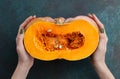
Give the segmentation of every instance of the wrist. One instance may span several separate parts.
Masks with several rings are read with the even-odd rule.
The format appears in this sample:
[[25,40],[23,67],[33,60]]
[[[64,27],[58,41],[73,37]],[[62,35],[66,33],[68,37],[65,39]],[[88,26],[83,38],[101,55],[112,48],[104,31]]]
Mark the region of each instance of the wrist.
[[113,75],[110,71],[105,62],[103,61],[99,61],[101,62],[92,62],[93,66],[95,69],[100,78],[101,79],[115,79]]
[[91,61],[92,65],[95,66],[99,66],[97,67],[101,66],[105,66],[106,65],[105,61]]
[[19,60],[17,66],[23,67],[27,69],[30,69],[32,67],[31,63],[25,62],[21,62]]
[[28,73],[31,67],[30,65],[26,63],[18,62],[17,66],[11,78],[12,79],[26,79]]
[[91,63],[94,64],[104,64],[105,62],[105,57],[103,58],[91,58]]
[[105,61],[103,61],[95,62],[95,61],[91,63],[93,64],[91,65],[96,66],[102,66],[106,64]]

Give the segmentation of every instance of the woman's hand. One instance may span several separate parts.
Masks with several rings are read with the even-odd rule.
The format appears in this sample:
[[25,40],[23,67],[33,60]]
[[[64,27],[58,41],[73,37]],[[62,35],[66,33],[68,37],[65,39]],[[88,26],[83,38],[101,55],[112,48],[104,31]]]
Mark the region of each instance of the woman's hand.
[[91,55],[92,61],[93,62],[105,62],[105,56],[107,48],[108,37],[107,37],[104,26],[99,20],[96,16],[95,14],[88,14],[89,17],[94,20],[94,21],[97,25],[100,32],[98,33],[100,34],[99,37],[100,35],[99,40],[99,44],[96,50],[92,56]]
[[94,21],[97,25],[100,32],[99,35],[100,33],[99,44],[96,50],[92,55],[91,57],[92,61],[91,63],[92,63],[94,67],[100,78],[101,79],[115,79],[113,75],[110,71],[105,62],[105,58],[107,47],[108,38],[106,34],[104,26],[99,20],[96,16],[95,14],[88,14],[89,17],[94,20]]
[[30,21],[31,22],[34,18],[35,20],[36,16],[31,16],[29,17],[20,25],[16,39],[16,48],[18,56],[18,63],[16,69],[13,74],[11,78],[12,79],[26,79],[28,73],[34,62],[34,58],[30,56],[27,52],[24,47],[23,41],[24,35],[24,30]]
[[18,63],[22,63],[29,64],[29,66],[32,66],[34,61],[34,60],[27,52],[24,47],[23,41],[24,35],[24,30],[28,23],[32,21],[32,20],[36,18],[36,16],[31,16],[29,17],[20,25],[16,39],[16,48],[18,56]]

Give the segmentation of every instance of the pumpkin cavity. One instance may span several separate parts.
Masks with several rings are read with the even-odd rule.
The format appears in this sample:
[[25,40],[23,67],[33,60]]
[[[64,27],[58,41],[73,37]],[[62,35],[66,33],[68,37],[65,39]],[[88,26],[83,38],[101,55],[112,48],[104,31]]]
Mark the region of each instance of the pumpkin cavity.
[[44,31],[40,32],[42,33],[38,32],[36,37],[38,38],[38,39],[42,44],[45,50],[48,51],[62,50],[66,50],[71,49],[69,50],[77,49],[84,45],[85,37],[83,36],[84,35],[79,32],[75,32],[64,34],[65,35],[59,34],[55,34],[51,31],[53,30],[46,30],[48,31]]

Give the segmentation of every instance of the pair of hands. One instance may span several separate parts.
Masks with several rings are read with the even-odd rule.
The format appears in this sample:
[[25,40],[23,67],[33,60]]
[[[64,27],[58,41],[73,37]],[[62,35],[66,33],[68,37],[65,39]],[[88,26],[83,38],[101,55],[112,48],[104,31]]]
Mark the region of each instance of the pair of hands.
[[[93,65],[97,73],[100,78],[101,79],[115,79],[115,78],[112,73],[111,73],[109,69],[105,63],[105,57],[107,46],[108,39],[106,34],[104,26],[99,20],[96,16],[95,14],[88,14],[88,17],[92,19],[93,19],[93,20],[97,25],[100,32],[99,33],[100,38],[99,39],[99,44],[96,50],[91,56],[91,62]],[[34,61],[34,58],[30,56],[27,52],[24,47],[23,41],[24,35],[24,30],[30,21],[31,22],[34,18],[35,20],[36,16],[31,16],[29,17],[20,25],[16,39],[16,45],[18,56],[18,64],[11,78],[12,79],[26,79],[27,75],[28,74],[30,69],[33,65]]]
[[[24,29],[26,28],[27,24],[31,22],[32,20],[36,18],[36,16],[31,16],[29,17],[20,25],[16,39],[16,46],[18,57],[18,62],[20,63],[24,63],[28,65],[29,67],[33,67],[32,66],[34,62],[34,58],[30,56],[27,52],[24,47],[23,41],[24,35]],[[99,44],[96,50],[91,56],[92,63],[100,62],[104,62],[105,61],[105,57],[107,45],[108,38],[107,37],[104,26],[99,20],[96,16],[95,14],[88,14],[88,17],[94,20],[97,25],[99,30],[101,30],[101,27],[104,31],[104,33],[100,33],[102,32],[98,33],[100,34]]]

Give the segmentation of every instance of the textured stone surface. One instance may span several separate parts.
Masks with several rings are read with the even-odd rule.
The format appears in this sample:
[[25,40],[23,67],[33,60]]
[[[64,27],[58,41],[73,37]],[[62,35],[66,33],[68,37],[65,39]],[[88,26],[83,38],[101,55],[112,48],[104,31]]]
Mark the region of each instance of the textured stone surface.
[[[120,17],[120,0],[0,0],[0,49],[1,53],[0,58],[0,79],[9,79],[15,68],[17,63],[17,56],[15,46],[15,39],[19,25],[23,22],[25,18],[26,18],[30,15],[45,16],[58,17],[62,16],[66,18],[69,17],[73,17],[79,15],[87,15],[87,13],[95,13],[102,22],[104,23],[109,40],[108,44],[108,48],[106,58],[106,62],[112,73],[115,75],[116,79],[120,79],[120,44]],[[89,61],[89,59],[84,59],[84,60],[73,62],[66,61],[62,60],[57,60],[49,62],[47,62],[35,60],[35,63],[28,76],[28,79],[98,79],[98,77],[92,66]]]

